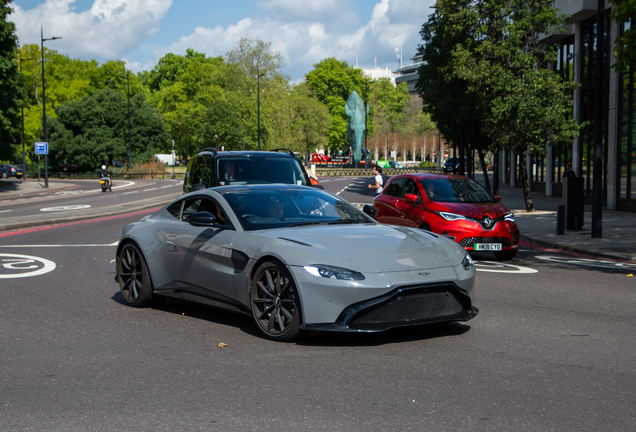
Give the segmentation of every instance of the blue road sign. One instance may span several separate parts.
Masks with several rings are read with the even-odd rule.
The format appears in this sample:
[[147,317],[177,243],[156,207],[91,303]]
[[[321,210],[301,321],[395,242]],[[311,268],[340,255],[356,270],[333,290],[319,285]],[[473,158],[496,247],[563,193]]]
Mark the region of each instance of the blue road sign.
[[48,142],[36,142],[35,145],[35,154],[40,155],[44,154],[44,155],[48,154]]

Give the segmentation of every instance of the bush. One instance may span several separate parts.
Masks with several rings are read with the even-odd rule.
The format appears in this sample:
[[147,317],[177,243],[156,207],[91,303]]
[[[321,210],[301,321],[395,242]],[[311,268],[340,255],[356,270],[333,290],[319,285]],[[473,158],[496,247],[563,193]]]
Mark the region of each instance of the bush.
[[421,168],[436,168],[437,166],[438,165],[434,162],[428,161],[423,161],[425,162],[421,162],[420,165]]

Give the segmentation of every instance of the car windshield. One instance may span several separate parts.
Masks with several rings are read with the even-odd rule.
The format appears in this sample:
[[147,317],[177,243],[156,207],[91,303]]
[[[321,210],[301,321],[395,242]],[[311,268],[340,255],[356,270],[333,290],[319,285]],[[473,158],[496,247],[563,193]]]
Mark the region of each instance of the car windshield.
[[293,189],[274,189],[229,191],[222,194],[233,209],[243,228],[248,231],[275,228],[314,225],[325,225],[371,223],[377,222],[365,215],[351,204],[335,196],[320,190],[311,188],[295,188]]
[[276,183],[299,185],[307,185],[306,178],[301,170],[300,164],[296,159],[291,157],[269,156],[252,156],[232,157],[218,157],[216,170],[219,185],[269,184]]
[[468,179],[454,178],[444,178],[442,179],[422,179],[421,182],[428,198],[433,201],[440,202],[477,203],[495,203],[496,201],[483,187],[476,182]]

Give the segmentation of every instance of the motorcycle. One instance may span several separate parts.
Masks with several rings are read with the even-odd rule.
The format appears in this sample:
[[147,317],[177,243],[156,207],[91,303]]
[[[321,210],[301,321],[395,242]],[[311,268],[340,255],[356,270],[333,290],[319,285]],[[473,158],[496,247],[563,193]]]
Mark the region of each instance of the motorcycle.
[[108,176],[106,177],[102,177],[100,180],[100,181],[102,192],[106,192],[106,190],[110,189],[112,192],[110,176],[109,178]]

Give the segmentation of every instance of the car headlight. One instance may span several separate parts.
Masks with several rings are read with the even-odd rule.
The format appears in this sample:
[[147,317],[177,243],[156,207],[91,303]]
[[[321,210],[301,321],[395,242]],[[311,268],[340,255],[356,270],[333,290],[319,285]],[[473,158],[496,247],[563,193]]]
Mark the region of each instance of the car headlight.
[[473,220],[473,218],[457,214],[446,212],[439,212],[439,215],[444,218],[444,219],[449,221],[464,220]]
[[505,221],[514,222],[515,222],[514,215],[513,211],[508,214],[504,216]]
[[467,253],[463,259],[462,263],[462,267],[467,271],[468,271],[474,268],[474,262],[471,256]]
[[304,269],[311,274],[315,276],[327,278],[335,277],[335,279],[356,281],[357,280],[364,280],[365,278],[361,273],[354,271],[338,267],[323,265],[309,265],[304,267]]

